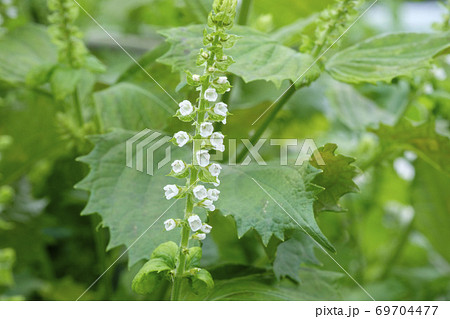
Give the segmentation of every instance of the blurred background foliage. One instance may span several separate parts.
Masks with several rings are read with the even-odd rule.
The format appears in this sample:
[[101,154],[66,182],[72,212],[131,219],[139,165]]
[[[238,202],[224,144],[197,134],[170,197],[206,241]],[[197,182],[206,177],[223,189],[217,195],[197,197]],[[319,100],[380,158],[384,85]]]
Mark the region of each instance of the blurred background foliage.
[[[79,216],[88,199],[88,193],[73,188],[87,173],[88,167],[74,159],[89,152],[93,147],[85,137],[90,134],[109,131],[113,127],[135,130],[151,127],[172,132],[179,129],[179,123],[169,118],[176,108],[171,100],[83,11],[75,22],[84,35],[84,43],[91,53],[85,70],[75,74],[59,69],[49,78],[50,67],[57,62],[57,51],[46,29],[49,14],[46,0],[0,0],[0,300],[75,300],[124,251],[124,246],[105,251],[110,235],[97,215]],[[378,300],[450,300],[450,179],[449,174],[450,54],[435,58],[433,69],[416,72],[409,78],[394,78],[391,83],[343,84],[325,73],[310,86],[296,92],[264,133],[264,138],[313,138],[317,144],[337,143],[341,153],[355,157],[359,172],[355,180],[360,189],[359,193],[346,195],[340,205],[346,209],[340,214],[322,212],[316,216],[320,227],[336,248],[336,260]],[[264,248],[258,235],[251,231],[239,240],[233,219],[217,213],[211,215],[210,224],[225,229],[205,242],[202,262],[216,279],[216,289],[210,299],[228,299],[245,287],[254,286],[254,292],[242,297],[246,299],[270,299],[274,291],[288,299],[347,299],[364,300],[368,298],[333,262],[302,235],[298,233],[282,244],[275,242]],[[205,24],[212,0],[79,0],[80,4],[178,100],[194,95],[183,84],[183,75],[160,62],[169,47],[159,32],[165,29],[193,24]],[[359,21],[329,54],[380,33],[401,31],[430,32],[445,19],[446,8],[433,1],[384,0],[380,2]],[[297,51],[302,43],[302,35],[314,34],[312,22],[319,12],[331,4],[332,0],[256,0],[238,20]],[[233,117],[223,131],[230,139],[250,136],[255,128],[251,124],[290,84],[285,80],[278,89],[272,82],[258,81],[247,83],[235,76],[234,89],[229,102]],[[150,296],[138,296],[131,291],[131,281],[142,262],[128,269],[126,258],[121,258],[83,298],[93,300],[122,300],[163,299],[167,294],[167,284]],[[73,87],[77,89],[85,121],[81,127],[65,103]],[[293,244],[304,246],[303,258],[295,259],[294,273],[291,266],[275,260],[277,253],[288,261]],[[266,274],[272,263],[282,285]],[[276,149],[262,149],[262,155],[269,159],[276,156]],[[437,143],[439,149],[423,150],[425,141]],[[95,122],[95,112],[100,112],[101,123]],[[405,119],[424,124],[412,126]]]

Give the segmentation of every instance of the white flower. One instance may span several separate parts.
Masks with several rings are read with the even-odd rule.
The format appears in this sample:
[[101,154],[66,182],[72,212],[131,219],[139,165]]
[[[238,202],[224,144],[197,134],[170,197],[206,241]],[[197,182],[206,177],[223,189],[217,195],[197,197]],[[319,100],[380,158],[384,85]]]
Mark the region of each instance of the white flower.
[[206,234],[210,233],[212,228],[213,227],[207,224],[203,224],[202,228],[201,229],[202,232]]
[[223,125],[227,124],[227,119],[225,118],[222,122],[222,124],[225,124]]
[[434,66],[432,70],[431,71],[436,79],[440,81],[444,81],[447,77],[447,75],[444,69],[443,68],[439,68],[435,66]]
[[208,199],[212,200],[213,201],[217,201],[219,198],[220,191],[216,189],[209,189],[207,195]]
[[447,56],[446,54],[445,60],[446,64],[450,65],[450,54],[448,54]]
[[192,80],[196,82],[200,81],[200,75],[194,74],[192,76]]
[[229,81],[228,80],[226,76],[221,76],[223,77],[219,77],[217,81],[218,84],[225,84]]
[[185,170],[186,166],[184,162],[180,160],[176,160],[171,164],[172,168],[172,169],[176,174],[180,173]]
[[219,150],[219,151],[223,152],[225,148],[223,144],[224,135],[218,132],[216,132],[212,134],[210,138],[210,141],[215,150]]
[[209,57],[209,53],[208,52],[204,52],[201,54],[204,59],[208,59]]
[[213,67],[209,67],[208,70],[208,72],[212,73],[215,72],[215,68]]
[[414,152],[410,151],[406,151],[404,152],[404,156],[407,160],[411,161],[415,161],[417,159],[417,155]]
[[179,194],[179,190],[177,186],[178,185],[166,185],[164,188],[166,199],[168,200],[178,195]]
[[194,110],[192,105],[190,101],[186,100],[182,101],[184,102],[179,103],[180,111],[181,115],[185,116],[190,115],[193,111]]
[[212,184],[216,187],[218,187],[220,185],[220,181],[217,177],[215,184],[214,181]]
[[428,95],[432,94],[434,91],[433,85],[430,83],[426,83],[425,85],[424,83],[423,89],[424,93]]
[[205,199],[208,195],[208,193],[206,189],[203,185],[198,185],[200,186],[196,186],[193,190],[193,193],[196,198],[200,200],[201,200]]
[[202,233],[197,233],[199,234],[194,234],[192,237],[192,239],[196,239],[201,241],[205,239],[206,238],[206,234]]
[[219,176],[220,173],[222,168],[220,164],[217,164],[216,163],[212,164],[209,168],[209,172],[210,172],[212,176],[216,177]]
[[178,131],[174,136],[175,139],[178,146],[181,147],[185,145],[189,142],[190,138],[188,134],[187,133],[183,131]]
[[193,215],[188,218],[188,222],[193,232],[200,230],[202,226],[202,222],[199,216],[197,215]]
[[16,19],[18,16],[18,9],[15,7],[8,7],[6,10],[6,14],[9,18],[14,19]]
[[414,167],[409,161],[404,158],[398,158],[396,159],[395,159],[393,164],[395,170],[399,177],[407,181],[411,181],[414,179],[415,173],[415,169]]
[[214,206],[213,201],[209,200],[206,200],[201,204],[210,211],[214,211],[215,209],[215,204]]
[[214,113],[221,116],[227,116],[228,108],[227,104],[223,103],[224,102],[220,102],[216,104],[214,108]]
[[200,135],[203,137],[209,137],[213,132],[214,128],[212,124],[208,122],[205,122],[200,125]]
[[207,150],[201,150],[196,153],[196,157],[198,165],[202,167],[205,167],[209,165],[210,155]]
[[175,228],[176,227],[176,223],[174,219],[169,219],[164,222],[164,223],[166,231],[169,231]]
[[217,100],[218,96],[218,95],[215,89],[213,88],[209,88],[205,91],[204,95],[205,99],[210,102],[215,102]]

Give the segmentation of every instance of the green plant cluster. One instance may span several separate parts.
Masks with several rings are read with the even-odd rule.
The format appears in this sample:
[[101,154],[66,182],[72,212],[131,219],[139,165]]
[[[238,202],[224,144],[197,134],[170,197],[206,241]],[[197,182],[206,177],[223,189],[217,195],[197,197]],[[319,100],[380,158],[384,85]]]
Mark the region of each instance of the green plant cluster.
[[[0,300],[372,300],[450,300],[449,214],[450,152],[450,70],[448,16],[433,16],[436,28],[404,25],[403,14],[410,5],[402,0],[375,4],[392,13],[392,24],[367,23],[365,14],[332,48],[328,49],[371,3],[345,0],[284,0],[232,1],[226,0],[78,1],[121,45],[122,49],[71,1],[15,1],[19,17],[2,25],[0,43]],[[128,142],[149,129],[153,132],[133,143],[143,145],[143,164],[153,165],[153,176],[129,166]],[[159,168],[170,148],[173,163]]]
[[58,46],[59,52],[59,62],[78,69],[85,65],[88,52],[82,40],[83,35],[79,29],[75,24],[75,21],[79,14],[79,8],[75,2],[70,0],[48,0],[48,6],[52,13],[49,17],[49,21],[51,24],[49,31],[53,41]]

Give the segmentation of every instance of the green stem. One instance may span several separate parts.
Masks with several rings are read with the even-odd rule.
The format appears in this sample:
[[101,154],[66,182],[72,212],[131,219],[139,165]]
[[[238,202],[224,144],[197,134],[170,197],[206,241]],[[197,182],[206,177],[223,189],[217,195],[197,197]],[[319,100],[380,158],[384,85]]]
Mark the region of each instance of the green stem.
[[[180,297],[180,291],[186,264],[186,256],[188,249],[189,243],[190,229],[188,224],[184,223],[182,227],[180,248],[178,254],[178,261],[175,272],[174,280],[172,288],[171,299],[173,301],[178,301]],[[199,103],[199,108],[197,118],[198,128],[204,121],[207,103],[203,96],[204,92],[209,87],[210,77],[202,84],[202,88],[200,92]],[[193,166],[191,169],[191,173],[188,185],[188,191],[196,185],[198,172],[196,166],[197,162],[195,153],[200,149],[200,145],[194,139],[193,144],[193,153],[192,160]],[[184,218],[185,223],[193,211],[193,206],[194,200],[193,196],[190,192],[187,196],[186,207]],[[211,55],[207,62],[206,70],[213,65],[215,57],[214,50],[211,50]],[[219,37],[216,36],[212,45],[216,45],[219,41]],[[197,127],[195,131],[195,137],[199,134]]]
[[[178,301],[180,297],[180,291],[186,264],[186,255],[188,250],[190,230],[189,225],[183,223],[181,234],[181,239],[180,246],[178,254],[178,260],[177,267],[175,272],[174,281],[172,288],[171,299],[173,301]],[[193,202],[192,194],[188,194],[187,198],[185,214],[183,219],[186,221],[193,211]],[[193,167],[189,182],[189,188],[196,183],[197,179],[197,171]]]
[[252,0],[243,0],[242,2],[240,11],[238,19],[238,24],[241,25],[246,25],[248,21],[250,11],[251,3],[252,5]]
[[[278,113],[292,96],[296,91],[295,85],[292,85],[286,92],[279,100],[272,111],[255,133],[250,139],[251,144],[254,145],[261,137],[269,125],[274,120]],[[239,154],[237,158],[238,163],[242,161],[248,153],[250,151],[245,147]]]
[[79,100],[78,91],[76,88],[75,91],[73,94],[73,99],[74,107],[76,115],[80,127],[81,129],[84,125],[84,119],[83,117],[81,105]]
[[68,16],[67,10],[64,4],[64,0],[59,2],[63,23],[63,31],[66,39],[67,49],[67,61],[69,65],[69,66],[74,67],[73,62],[73,54],[72,56],[73,50],[73,45],[71,37],[70,22]]

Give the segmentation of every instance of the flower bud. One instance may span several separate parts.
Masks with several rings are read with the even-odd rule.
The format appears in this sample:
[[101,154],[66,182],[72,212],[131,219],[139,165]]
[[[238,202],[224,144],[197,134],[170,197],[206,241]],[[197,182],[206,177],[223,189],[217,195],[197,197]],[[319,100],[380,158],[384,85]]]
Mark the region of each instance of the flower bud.
[[205,239],[206,238],[206,234],[202,233],[197,233],[193,235],[192,238],[192,239],[196,239],[201,241]]
[[208,59],[209,57],[209,56],[208,52],[202,52],[201,55],[204,59]]
[[200,204],[204,207],[210,211],[214,211],[215,209],[215,205],[214,205],[212,200],[207,199],[207,200],[204,201]]
[[210,233],[212,228],[213,227],[207,224],[203,224],[202,228],[201,226],[201,231],[205,233],[206,234]]

